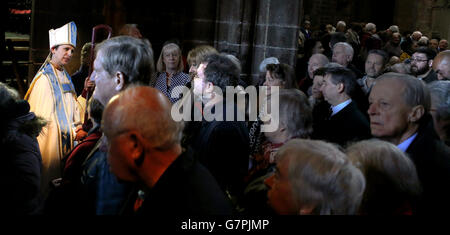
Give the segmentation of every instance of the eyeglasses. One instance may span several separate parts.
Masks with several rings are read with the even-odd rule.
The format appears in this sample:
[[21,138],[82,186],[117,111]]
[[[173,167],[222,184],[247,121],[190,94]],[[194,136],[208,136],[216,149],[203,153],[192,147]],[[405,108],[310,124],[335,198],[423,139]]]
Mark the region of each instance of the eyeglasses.
[[410,61],[413,62],[424,62],[429,61],[427,59],[423,60],[424,59],[412,58],[411,56]]

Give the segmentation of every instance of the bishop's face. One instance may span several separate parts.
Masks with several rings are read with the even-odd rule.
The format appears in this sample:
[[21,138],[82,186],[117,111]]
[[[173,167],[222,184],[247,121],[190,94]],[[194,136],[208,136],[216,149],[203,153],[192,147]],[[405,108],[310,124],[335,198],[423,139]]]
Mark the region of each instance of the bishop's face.
[[60,67],[62,67],[66,65],[70,62],[73,55],[74,51],[75,48],[72,45],[65,44],[61,45],[54,47],[51,49],[52,57],[51,62]]

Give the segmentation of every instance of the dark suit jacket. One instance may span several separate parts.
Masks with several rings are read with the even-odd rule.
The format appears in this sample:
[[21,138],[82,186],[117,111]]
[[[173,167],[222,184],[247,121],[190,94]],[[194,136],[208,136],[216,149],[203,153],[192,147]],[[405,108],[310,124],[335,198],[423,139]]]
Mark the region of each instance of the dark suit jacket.
[[421,181],[423,189],[423,196],[419,204],[418,211],[419,214],[427,214],[431,213],[436,214],[447,214],[450,209],[450,148],[443,143],[439,138],[434,129],[432,118],[428,113],[427,115],[421,122],[417,136],[408,148],[406,152],[415,164],[420,182]]
[[[194,152],[188,148],[184,153],[177,158],[169,167],[160,178],[153,188],[147,191],[142,205],[136,212],[137,215],[153,216],[168,215],[172,216],[179,215],[232,215],[232,210],[231,203],[219,186],[214,178],[205,167],[198,162],[194,156]],[[133,207],[134,200],[128,202],[128,213],[131,205]]]
[[359,110],[356,104],[353,101],[343,109],[336,114],[332,116],[328,120],[323,123],[323,127],[321,127],[317,136],[318,139],[321,139],[344,146],[349,142],[367,139],[371,137],[369,123],[366,117]]
[[435,71],[431,69],[431,70],[427,76],[422,79],[426,84],[427,82],[427,84],[432,82],[438,80],[436,72],[433,72]]

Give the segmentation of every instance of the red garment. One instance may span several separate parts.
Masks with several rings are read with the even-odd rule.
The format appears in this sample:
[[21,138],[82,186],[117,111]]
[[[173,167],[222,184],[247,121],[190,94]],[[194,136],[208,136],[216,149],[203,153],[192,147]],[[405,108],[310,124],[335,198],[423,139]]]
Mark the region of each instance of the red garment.
[[271,143],[267,141],[262,144],[261,149],[262,147],[262,153],[259,153],[252,156],[254,161],[254,165],[247,176],[246,175],[245,181],[247,181],[251,179],[253,175],[262,170],[267,169],[270,165],[275,163],[275,156],[278,150],[282,147],[284,143],[274,144]]
[[75,147],[68,155],[63,173],[63,183],[70,181],[72,182],[80,179],[81,173],[82,165],[88,155],[92,150],[102,135],[102,131],[97,131],[92,133],[88,136],[81,142],[77,145]]

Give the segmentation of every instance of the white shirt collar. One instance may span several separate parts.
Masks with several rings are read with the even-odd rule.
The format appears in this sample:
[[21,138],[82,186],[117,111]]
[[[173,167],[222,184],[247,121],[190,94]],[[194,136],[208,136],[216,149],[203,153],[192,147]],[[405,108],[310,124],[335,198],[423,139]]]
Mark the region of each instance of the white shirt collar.
[[343,109],[352,102],[352,99],[349,99],[335,106],[330,107],[332,108],[332,112],[331,116],[335,115],[336,114]]

